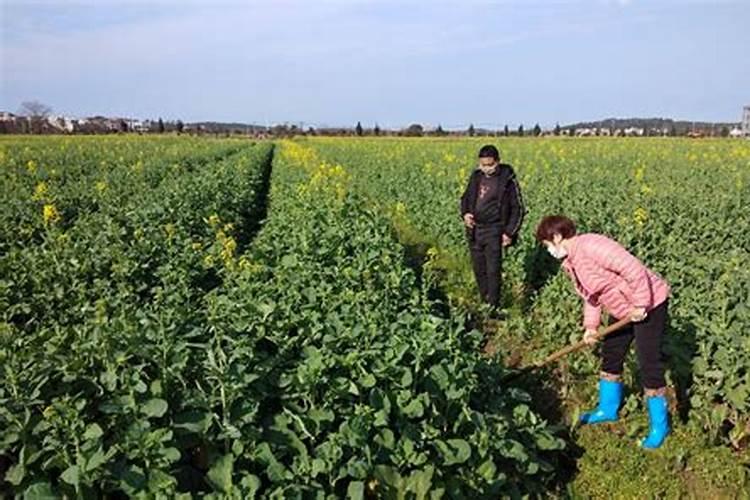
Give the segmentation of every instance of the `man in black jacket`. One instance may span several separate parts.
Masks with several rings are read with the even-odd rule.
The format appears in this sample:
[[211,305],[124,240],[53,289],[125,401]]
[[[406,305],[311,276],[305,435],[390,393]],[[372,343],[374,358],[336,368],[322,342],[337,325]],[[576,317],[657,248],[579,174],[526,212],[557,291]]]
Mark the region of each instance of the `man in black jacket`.
[[525,212],[518,182],[511,166],[499,163],[499,152],[495,146],[488,145],[481,148],[479,152],[479,165],[472,173],[465,191],[461,198],[461,213],[466,230],[470,248],[473,268],[482,299],[492,307],[500,306],[502,249],[514,243],[517,238]]

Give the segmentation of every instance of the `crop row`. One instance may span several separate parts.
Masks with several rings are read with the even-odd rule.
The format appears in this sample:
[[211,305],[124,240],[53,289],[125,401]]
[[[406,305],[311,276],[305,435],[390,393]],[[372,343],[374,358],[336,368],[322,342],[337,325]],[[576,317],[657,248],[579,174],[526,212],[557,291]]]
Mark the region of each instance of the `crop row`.
[[212,338],[205,370],[212,375],[211,400],[222,403],[206,406],[195,434],[220,436],[207,451],[222,483],[211,482],[227,495],[279,498],[402,497],[463,498],[541,492],[552,485],[563,444],[556,431],[530,410],[526,392],[497,384],[504,371],[500,365],[485,360],[478,354],[479,332],[466,330],[461,320],[437,314],[426,283],[420,284],[414,270],[407,266],[403,247],[394,239],[386,217],[350,191],[351,176],[340,166],[325,163],[309,150],[286,141],[275,161],[268,221],[245,255],[251,265],[239,270],[209,297]]
[[[190,458],[180,440],[181,424],[187,426],[193,402],[182,397],[185,388],[207,387],[211,384],[200,366],[205,357],[205,295],[221,283],[225,272],[246,265],[239,256],[243,241],[249,238],[263,212],[273,146],[266,144],[251,147],[243,146],[228,157],[223,145],[214,151],[197,152],[199,156],[223,158],[215,161],[194,163],[195,167],[147,189],[132,190],[129,196],[104,197],[98,210],[80,211],[71,225],[48,223],[36,244],[12,244],[0,257],[0,461],[9,491],[35,497],[54,494],[95,498],[117,490],[133,496],[165,491],[173,485],[179,462]],[[90,176],[121,175],[118,180],[128,182],[128,174],[102,167]]]
[[4,186],[0,193],[3,211],[0,215],[0,250],[12,245],[21,246],[41,241],[45,226],[55,225],[66,229],[74,224],[78,214],[105,210],[115,212],[132,197],[138,193],[155,190],[162,181],[169,183],[205,164],[217,161],[239,150],[241,145],[234,141],[200,141],[192,139],[146,139],[134,141],[129,138],[63,138],[50,143],[38,138],[0,140],[0,174]]

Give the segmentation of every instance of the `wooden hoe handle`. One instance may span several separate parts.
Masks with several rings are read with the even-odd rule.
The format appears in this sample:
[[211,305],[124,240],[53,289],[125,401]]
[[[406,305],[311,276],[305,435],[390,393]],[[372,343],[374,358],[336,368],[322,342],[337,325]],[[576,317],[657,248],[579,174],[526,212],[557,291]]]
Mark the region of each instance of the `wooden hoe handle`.
[[[539,362],[535,363],[534,367],[537,368],[544,366],[553,362],[566,355],[581,349],[588,344],[582,340],[576,343],[559,350]],[[600,340],[630,323],[630,318],[625,318],[599,331],[596,338]]]

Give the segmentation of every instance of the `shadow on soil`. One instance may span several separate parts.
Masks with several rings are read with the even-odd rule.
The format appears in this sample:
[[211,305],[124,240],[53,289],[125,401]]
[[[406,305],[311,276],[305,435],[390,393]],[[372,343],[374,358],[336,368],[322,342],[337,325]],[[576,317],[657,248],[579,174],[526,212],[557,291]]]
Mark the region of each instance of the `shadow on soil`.
[[275,146],[271,146],[268,150],[268,152],[262,163],[262,180],[256,196],[255,203],[249,205],[243,217],[247,222],[237,239],[238,247],[238,253],[244,251],[249,245],[263,226],[268,214],[268,197],[270,190],[272,170]]

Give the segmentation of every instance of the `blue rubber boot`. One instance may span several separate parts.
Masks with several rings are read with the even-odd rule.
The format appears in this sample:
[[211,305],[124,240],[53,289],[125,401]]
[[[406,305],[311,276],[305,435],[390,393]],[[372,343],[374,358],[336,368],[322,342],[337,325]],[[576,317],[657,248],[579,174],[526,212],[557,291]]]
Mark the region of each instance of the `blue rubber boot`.
[[655,449],[661,446],[670,431],[669,425],[668,404],[665,396],[652,396],[647,399],[647,404],[650,424],[648,436],[639,442],[642,447],[648,449]]
[[592,424],[617,421],[618,417],[617,414],[622,400],[623,386],[622,382],[617,382],[601,379],[599,382],[599,403],[598,407],[590,412],[584,413],[580,418],[580,423],[585,424]]

